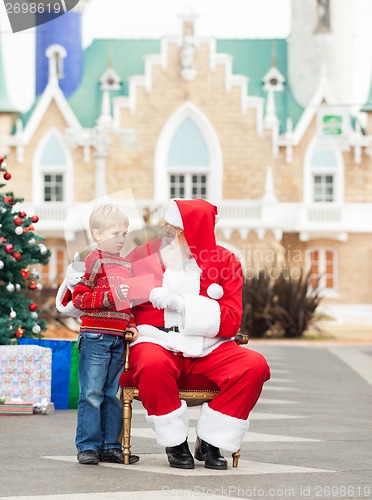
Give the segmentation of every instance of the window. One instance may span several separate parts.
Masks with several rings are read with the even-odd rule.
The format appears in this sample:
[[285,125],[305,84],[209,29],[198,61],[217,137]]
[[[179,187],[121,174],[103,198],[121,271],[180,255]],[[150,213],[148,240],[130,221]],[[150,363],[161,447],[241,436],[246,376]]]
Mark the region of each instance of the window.
[[169,196],[183,198],[208,198],[208,185],[210,165],[210,160],[208,148],[206,141],[199,128],[191,117],[186,117],[175,132],[168,153],[167,159],[169,178]]
[[344,170],[342,153],[335,148],[324,144],[316,139],[311,142],[305,158],[304,173],[304,201],[307,203],[316,203],[337,204],[343,202],[344,182]]
[[321,33],[329,32],[331,28],[330,9],[330,0],[317,0],[317,23],[316,32]]
[[53,247],[47,246],[51,251],[51,256],[47,265],[39,265],[35,266],[39,274],[40,282],[43,286],[52,288],[56,288],[61,285],[65,277],[65,271],[68,264],[66,252],[64,248],[60,247]]
[[333,175],[314,175],[314,202],[334,202],[334,180]]
[[56,135],[52,134],[46,143],[42,152],[40,160],[41,178],[42,187],[41,192],[42,201],[47,202],[61,202],[66,201],[66,160],[64,148]]
[[45,174],[44,177],[44,201],[49,202],[59,201],[63,201],[63,175],[59,174]]
[[326,249],[312,249],[314,250],[309,250],[307,255],[311,272],[311,285],[315,288],[319,280],[320,289],[322,289],[335,291],[336,287],[336,258],[334,250]]

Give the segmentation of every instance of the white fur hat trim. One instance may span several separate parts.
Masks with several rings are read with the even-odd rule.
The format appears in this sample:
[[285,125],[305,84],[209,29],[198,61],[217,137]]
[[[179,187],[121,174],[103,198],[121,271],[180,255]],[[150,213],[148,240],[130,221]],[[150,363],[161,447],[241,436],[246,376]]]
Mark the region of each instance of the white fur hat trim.
[[165,216],[165,221],[170,224],[172,225],[183,229],[183,224],[180,212],[177,203],[176,203],[173,198],[169,203]]
[[207,289],[207,294],[210,298],[218,300],[219,299],[224,295],[224,291],[222,287],[216,283],[212,283]]

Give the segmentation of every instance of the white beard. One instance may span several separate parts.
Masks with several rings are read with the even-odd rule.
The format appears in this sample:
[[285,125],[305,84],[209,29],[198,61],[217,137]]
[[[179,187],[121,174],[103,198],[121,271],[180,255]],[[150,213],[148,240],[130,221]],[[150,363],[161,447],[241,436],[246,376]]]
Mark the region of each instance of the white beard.
[[178,240],[173,240],[170,244],[166,244],[160,251],[163,262],[165,267],[176,271],[179,270],[185,269],[187,263],[189,263],[192,256],[190,251],[188,247],[179,245]]

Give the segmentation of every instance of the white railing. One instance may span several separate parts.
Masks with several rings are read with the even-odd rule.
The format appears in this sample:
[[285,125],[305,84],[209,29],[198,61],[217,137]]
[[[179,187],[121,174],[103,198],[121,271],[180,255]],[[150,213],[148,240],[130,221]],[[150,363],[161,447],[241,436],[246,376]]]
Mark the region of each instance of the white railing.
[[[372,204],[346,203],[337,205],[331,204],[277,203],[268,204],[255,200],[222,200],[217,203],[220,217],[218,227],[228,229],[256,228],[273,229],[280,229],[285,232],[316,231],[372,232]],[[75,219],[77,223],[90,212],[92,205],[89,203],[78,202],[69,205],[62,203],[48,203],[38,204],[26,203],[22,204],[22,209],[30,215],[38,214],[39,218],[37,230],[46,235],[52,232],[63,232],[66,228],[65,220],[68,220],[68,229],[74,231]],[[152,211],[151,223],[156,224],[163,220],[166,209],[167,203],[153,200],[119,201],[115,200],[126,212],[134,228],[142,225],[143,221],[142,217],[145,209]],[[71,218],[71,213],[77,215]]]

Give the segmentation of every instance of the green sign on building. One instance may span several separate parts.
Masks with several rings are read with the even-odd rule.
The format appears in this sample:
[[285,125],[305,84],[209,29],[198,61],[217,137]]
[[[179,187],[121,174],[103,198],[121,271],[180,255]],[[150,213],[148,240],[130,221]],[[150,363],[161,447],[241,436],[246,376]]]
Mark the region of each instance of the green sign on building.
[[325,135],[342,135],[343,131],[342,126],[342,116],[340,115],[324,115],[322,118],[322,133]]

